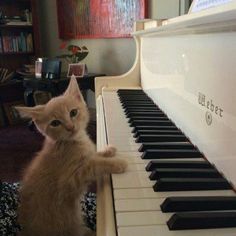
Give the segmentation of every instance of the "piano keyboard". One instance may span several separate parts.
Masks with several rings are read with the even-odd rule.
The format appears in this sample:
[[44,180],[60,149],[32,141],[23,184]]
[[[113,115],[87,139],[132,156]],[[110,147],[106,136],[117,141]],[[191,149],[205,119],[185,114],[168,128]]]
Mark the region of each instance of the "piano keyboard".
[[132,235],[141,236],[145,235],[154,236],[171,236],[178,235],[185,236],[206,235],[223,236],[236,235],[236,195],[228,181],[208,162],[204,156],[161,110],[152,102],[142,90],[118,90],[118,92],[110,91],[103,91],[103,97],[108,143],[113,144],[129,163],[128,171],[121,175],[113,174],[112,179],[114,203],[117,229],[118,236],[128,236]]

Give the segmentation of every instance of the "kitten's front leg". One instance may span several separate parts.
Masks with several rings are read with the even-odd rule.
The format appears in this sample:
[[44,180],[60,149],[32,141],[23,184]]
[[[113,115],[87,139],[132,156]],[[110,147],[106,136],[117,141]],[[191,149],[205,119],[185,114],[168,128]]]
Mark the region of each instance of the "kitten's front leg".
[[103,174],[119,173],[124,173],[127,167],[127,163],[125,160],[116,158],[113,159],[101,157],[97,156],[97,157],[91,159],[88,164],[88,168],[87,168],[85,173],[83,174],[86,174],[88,178],[92,178],[93,179],[105,175]]
[[109,145],[102,151],[97,152],[98,156],[103,157],[114,157],[116,153],[116,151],[117,151],[115,147],[111,145]]

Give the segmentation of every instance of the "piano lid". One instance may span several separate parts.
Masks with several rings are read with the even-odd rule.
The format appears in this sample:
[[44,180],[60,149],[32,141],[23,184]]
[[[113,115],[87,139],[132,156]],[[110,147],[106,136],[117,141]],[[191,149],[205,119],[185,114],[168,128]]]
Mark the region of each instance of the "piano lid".
[[236,91],[236,1],[231,2],[231,3],[199,12],[186,15],[168,20],[161,26],[137,32],[133,35],[140,40],[140,59],[141,81],[142,87],[146,92],[174,122],[206,156],[209,161],[215,164],[218,170],[222,171],[227,178],[236,186]]

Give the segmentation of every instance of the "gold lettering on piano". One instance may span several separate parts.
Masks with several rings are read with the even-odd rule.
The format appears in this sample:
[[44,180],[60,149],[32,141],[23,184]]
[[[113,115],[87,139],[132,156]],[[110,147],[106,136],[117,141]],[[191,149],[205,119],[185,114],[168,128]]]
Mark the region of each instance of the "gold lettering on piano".
[[209,126],[212,122],[212,117],[211,113],[212,113],[222,118],[223,116],[223,109],[219,106],[218,106],[214,103],[212,99],[207,99],[205,94],[199,92],[198,97],[198,103],[202,106],[206,108],[207,108],[206,117],[206,121]]

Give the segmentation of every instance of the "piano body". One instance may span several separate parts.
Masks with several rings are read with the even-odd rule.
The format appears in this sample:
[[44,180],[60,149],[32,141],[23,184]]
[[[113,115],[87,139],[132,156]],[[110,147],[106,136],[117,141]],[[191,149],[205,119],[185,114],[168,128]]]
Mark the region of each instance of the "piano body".
[[[136,23],[136,30],[133,34],[136,44],[136,58],[133,66],[130,71],[120,76],[108,76],[96,78],[95,86],[96,90],[97,124],[97,150],[103,149],[108,143],[116,146],[119,154],[126,158],[129,164],[127,172],[123,174],[108,176],[98,182],[97,205],[97,236],[160,235],[164,236],[227,235],[236,235],[235,221],[232,226],[202,228],[173,230],[166,224],[174,213],[161,211],[160,206],[165,199],[171,197],[189,197],[196,196],[212,197],[222,196],[233,200],[236,195],[233,189],[236,184],[236,89],[236,4],[234,0],[227,4],[217,7],[167,20],[160,26],[149,28],[150,22],[145,20]],[[200,188],[207,185],[201,173],[199,190],[189,188],[162,191],[158,192],[158,183],[155,192],[153,187],[159,179],[149,180],[150,173],[145,170],[150,163],[156,164],[155,168],[162,167],[161,162],[170,163],[169,170],[174,172],[176,167],[182,173],[184,167],[178,163],[191,163],[207,160],[229,182],[232,187],[221,188]],[[144,139],[143,143],[136,142],[132,132],[134,128],[128,123],[127,106],[133,115],[138,117],[137,126],[142,126],[142,122],[162,119],[158,117],[151,118],[158,113],[164,113],[170,122],[174,123],[178,130],[172,133],[181,131],[188,141],[175,140],[165,141],[158,139],[163,134],[160,130],[155,130],[155,125],[160,128],[159,122],[152,124],[150,129],[154,132],[154,140],[150,140],[146,132],[149,126],[145,123],[141,135]],[[167,153],[172,148],[177,150],[180,143],[191,145],[196,149],[198,153],[195,157],[186,155],[185,150],[177,156],[171,152]],[[150,108],[155,103],[156,108],[150,111],[144,107],[143,100],[144,96],[148,97]],[[235,220],[235,208],[232,203],[232,209],[223,209],[223,213],[230,211],[231,216]],[[157,159],[143,159],[144,150],[149,154]],[[202,220],[191,216],[192,209],[190,215],[186,218],[187,222]],[[167,152],[163,157],[159,149],[163,149],[162,143],[167,146]],[[185,170],[196,171],[191,166]],[[122,105],[120,101],[128,102]],[[135,104],[134,109],[129,104]],[[212,179],[212,177],[207,177],[207,181]],[[207,212],[204,207],[202,213]],[[142,116],[146,113],[151,116]],[[144,145],[148,149],[142,149]],[[225,221],[231,221],[227,217]],[[139,105],[141,110],[136,109]],[[174,178],[179,178],[177,174]],[[218,209],[213,209],[216,213]]]

